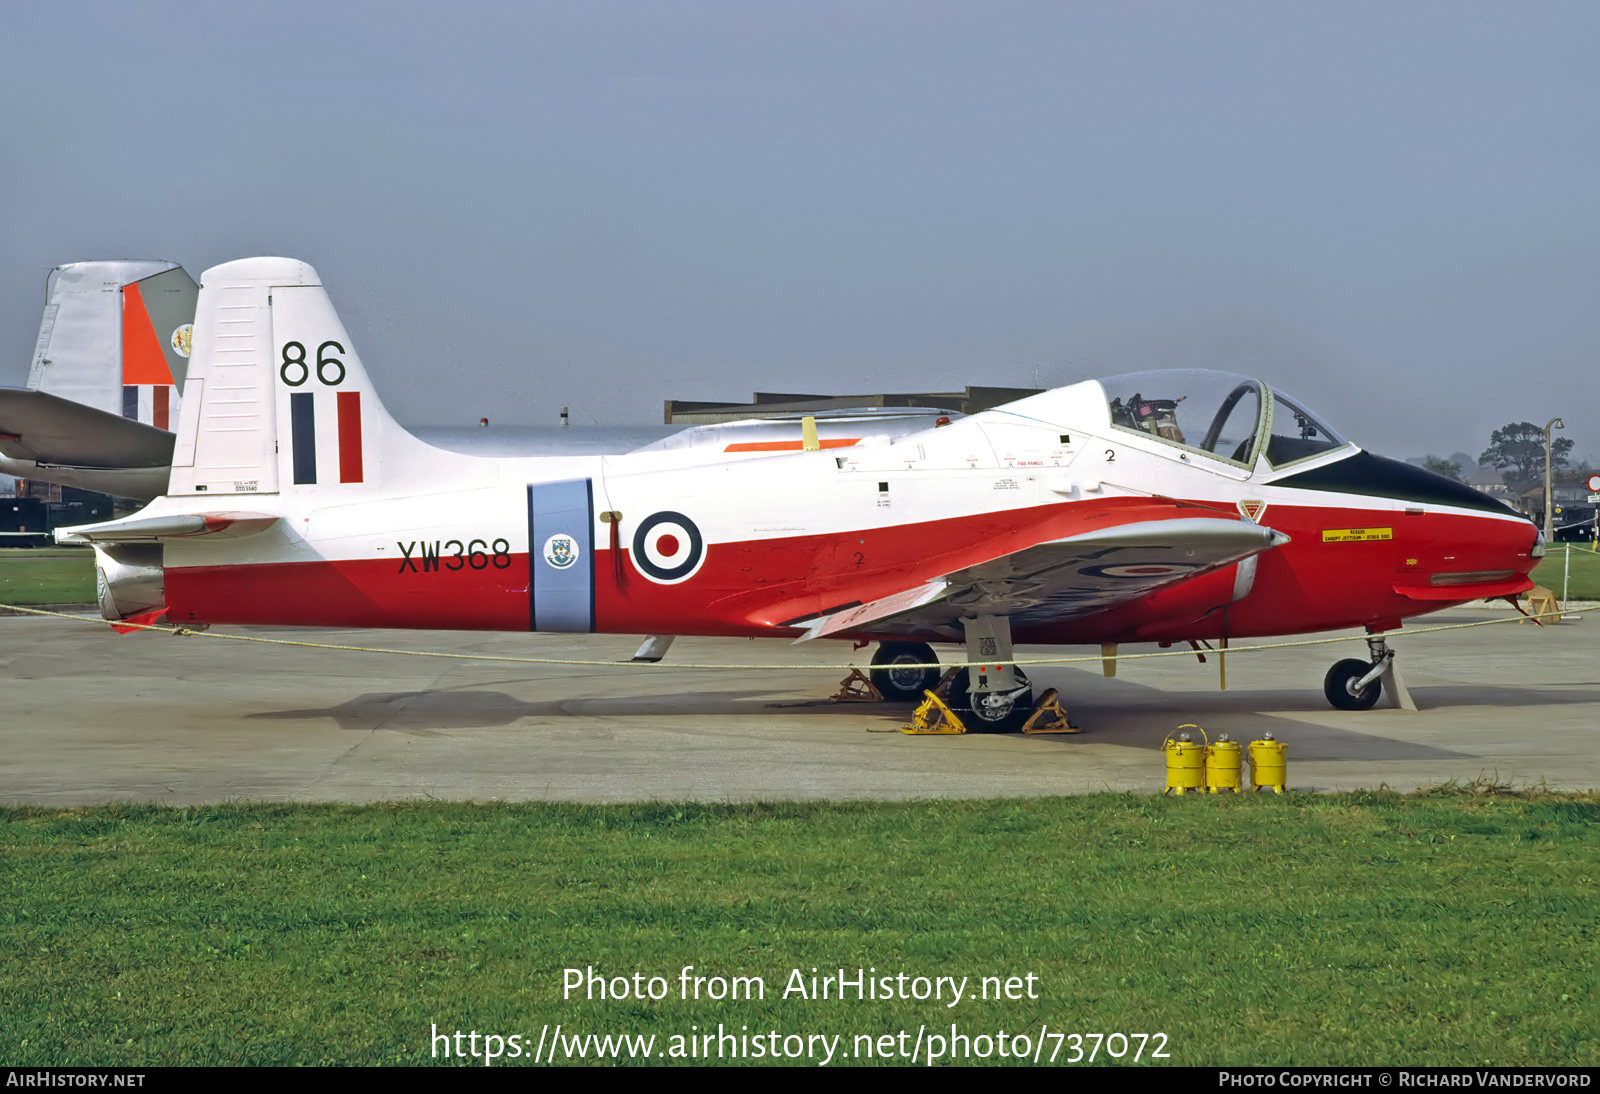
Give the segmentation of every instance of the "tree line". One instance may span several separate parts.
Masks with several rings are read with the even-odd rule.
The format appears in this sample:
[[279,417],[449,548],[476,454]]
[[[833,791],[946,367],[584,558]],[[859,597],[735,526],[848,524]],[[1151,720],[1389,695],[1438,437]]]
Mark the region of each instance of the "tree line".
[[[1529,422],[1509,423],[1492,433],[1489,445],[1478,458],[1479,466],[1492,466],[1500,471],[1506,483],[1517,495],[1543,483],[1545,461],[1544,428]],[[1553,475],[1558,482],[1589,472],[1587,466],[1571,468],[1569,457],[1574,442],[1569,438],[1553,438],[1550,451]],[[1429,470],[1461,482],[1463,465],[1455,460],[1429,455],[1423,465]]]

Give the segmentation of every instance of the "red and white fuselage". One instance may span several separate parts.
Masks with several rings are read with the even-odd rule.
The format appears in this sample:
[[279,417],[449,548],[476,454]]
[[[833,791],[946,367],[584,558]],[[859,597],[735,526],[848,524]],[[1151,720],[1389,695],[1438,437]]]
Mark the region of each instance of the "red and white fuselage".
[[[420,442],[390,419],[313,269],[295,260],[268,258],[227,263],[204,273],[169,491],[131,520],[69,531],[113,554],[130,544],[159,543],[166,617],[172,622],[758,636],[900,637],[959,641],[952,620],[977,611],[1008,616],[1015,641],[1068,644],[1279,635],[1357,626],[1382,628],[1453,603],[1526,590],[1537,544],[1531,523],[1468,488],[1359,451],[1259,383],[1257,420],[1247,422],[1238,387],[1221,406],[1205,441],[1183,423],[1183,392],[1172,392],[1159,426],[1132,418],[1110,382],[1086,381],[901,437],[792,452],[643,451],[619,456],[484,458],[445,451]],[[1230,528],[1257,534],[1257,540],[1229,540]],[[1126,544],[1105,537],[1140,528]],[[1296,439],[1273,416],[1298,423]]]

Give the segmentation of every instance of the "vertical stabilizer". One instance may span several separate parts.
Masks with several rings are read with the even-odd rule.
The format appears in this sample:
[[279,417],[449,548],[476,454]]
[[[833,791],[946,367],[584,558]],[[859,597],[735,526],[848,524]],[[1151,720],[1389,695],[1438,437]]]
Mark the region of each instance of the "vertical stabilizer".
[[105,260],[64,264],[51,272],[47,281],[47,300],[27,387],[168,431],[176,421],[198,288],[183,269],[174,262]]
[[204,272],[195,324],[185,412],[179,426],[169,493],[174,495],[318,492],[335,499],[377,482],[384,442],[408,437],[381,406],[351,341],[312,267],[287,258],[256,258],[227,263]]

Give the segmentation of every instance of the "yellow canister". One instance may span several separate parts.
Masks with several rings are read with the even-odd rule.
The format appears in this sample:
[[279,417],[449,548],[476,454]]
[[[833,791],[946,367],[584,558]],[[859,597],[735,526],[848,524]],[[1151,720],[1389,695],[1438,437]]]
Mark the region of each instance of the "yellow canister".
[[1270,733],[1263,733],[1262,738],[1250,743],[1248,749],[1251,768],[1252,789],[1257,791],[1270,787],[1275,793],[1283,793],[1286,789],[1287,747]]
[[1181,795],[1191,790],[1200,791],[1204,784],[1204,769],[1206,746],[1193,741],[1189,734],[1180,732],[1185,729],[1196,729],[1204,739],[1204,731],[1195,725],[1185,725],[1168,734],[1161,746],[1166,758],[1166,792]]
[[1243,752],[1239,743],[1231,740],[1225,732],[1206,750],[1205,783],[1208,792],[1240,792]]

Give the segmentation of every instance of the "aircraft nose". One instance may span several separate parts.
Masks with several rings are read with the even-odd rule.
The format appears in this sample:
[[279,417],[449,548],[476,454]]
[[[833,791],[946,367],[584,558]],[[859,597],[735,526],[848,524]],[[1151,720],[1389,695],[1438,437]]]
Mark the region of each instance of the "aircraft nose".
[[1428,526],[1403,540],[1403,553],[1396,588],[1407,596],[1427,600],[1467,600],[1508,595],[1529,588],[1528,575],[1542,556],[1542,537],[1532,522],[1494,517],[1466,517],[1459,514],[1439,514],[1428,519]]
[[1478,530],[1480,543],[1472,554],[1476,555],[1475,564],[1485,569],[1509,570],[1519,575],[1527,575],[1545,555],[1545,545],[1542,532],[1530,522],[1485,519],[1479,522],[1485,526]]

